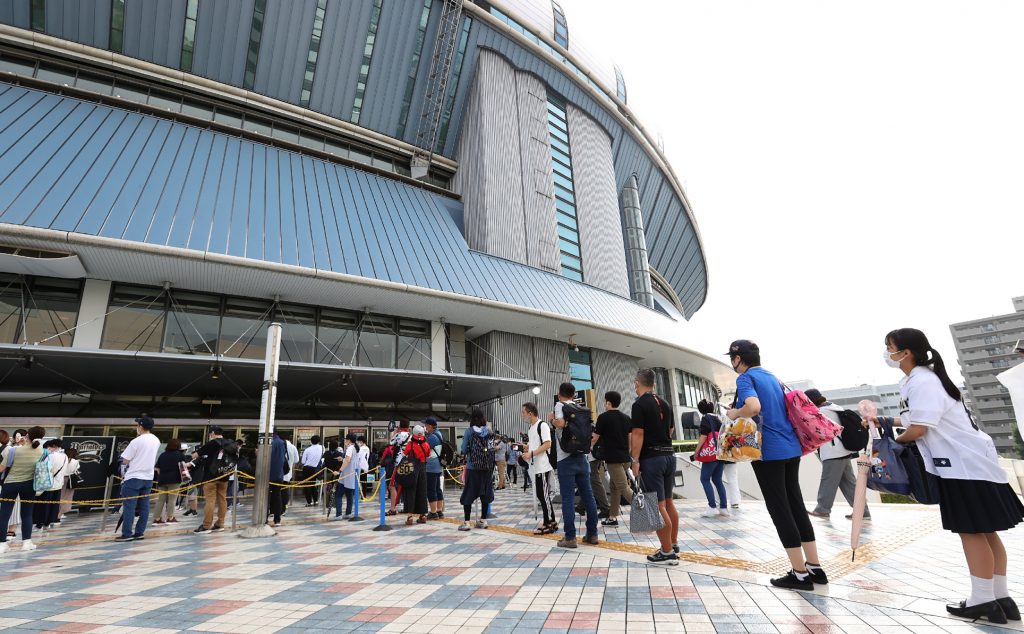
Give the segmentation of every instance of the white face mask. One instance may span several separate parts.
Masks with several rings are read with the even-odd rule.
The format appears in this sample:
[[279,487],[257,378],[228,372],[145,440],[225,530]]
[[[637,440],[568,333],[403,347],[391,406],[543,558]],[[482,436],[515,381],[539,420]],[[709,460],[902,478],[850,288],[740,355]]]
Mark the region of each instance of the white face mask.
[[887,350],[884,350],[884,357],[885,361],[889,367],[894,368],[900,368],[901,360],[894,360],[891,355],[897,353],[891,353]]

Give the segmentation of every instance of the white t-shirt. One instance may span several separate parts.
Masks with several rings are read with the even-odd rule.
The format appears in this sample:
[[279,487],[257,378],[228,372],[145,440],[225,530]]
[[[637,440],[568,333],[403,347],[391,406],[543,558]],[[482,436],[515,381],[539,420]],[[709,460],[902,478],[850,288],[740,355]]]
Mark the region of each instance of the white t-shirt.
[[146,433],[138,436],[130,442],[128,446],[122,454],[121,458],[130,462],[123,477],[124,480],[134,479],[147,480],[153,480],[155,464],[157,459],[161,443],[159,439],[152,433]]
[[305,467],[315,468],[319,466],[324,453],[324,447],[320,444],[316,444],[310,446],[305,449],[302,455],[302,465]]
[[363,446],[358,449],[359,461],[359,468],[361,472],[367,472],[369,469],[369,460],[370,450],[368,446]]
[[286,459],[285,473],[283,479],[286,483],[292,481],[293,472],[292,468],[300,460],[298,451],[294,444],[290,441],[286,440]]
[[[528,429],[528,448],[530,452],[536,451],[542,444],[551,440],[551,425],[544,421],[539,420]],[[546,473],[553,470],[546,450],[544,453],[535,455],[529,460],[531,476]]]
[[68,475],[69,464],[69,460],[64,452],[58,451],[50,454],[50,467],[53,480],[53,484],[48,491],[53,491],[60,490],[63,486],[65,479]]
[[[555,438],[552,443],[556,446],[558,462],[570,457],[570,455],[563,450],[559,441],[561,437],[561,430],[556,429],[554,430]],[[556,420],[564,418],[563,411],[563,407],[564,403],[560,401],[561,402],[556,403],[554,410],[554,416]]]
[[902,398],[900,420],[905,427],[914,424],[928,427],[927,433],[916,442],[923,456],[926,470],[930,473],[948,479],[980,480],[998,483],[1007,483],[1009,478],[998,462],[999,457],[991,438],[975,426],[963,403],[949,396],[936,374],[928,367],[918,366],[899,383]]
[[[821,446],[818,451],[819,458],[823,461],[835,459],[850,459],[852,455],[856,453],[846,449],[842,442],[841,437],[838,436],[831,441]],[[827,403],[819,408],[820,412],[827,418],[836,424],[841,425],[838,413],[844,409],[831,403]]]

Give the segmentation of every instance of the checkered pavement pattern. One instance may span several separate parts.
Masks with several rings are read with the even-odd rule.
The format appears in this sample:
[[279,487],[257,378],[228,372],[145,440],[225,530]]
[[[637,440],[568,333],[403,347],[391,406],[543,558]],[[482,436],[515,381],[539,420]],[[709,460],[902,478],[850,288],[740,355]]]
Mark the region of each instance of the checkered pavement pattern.
[[[390,532],[374,532],[373,507],[363,507],[364,522],[325,522],[316,509],[292,508],[275,538],[244,540],[229,532],[194,535],[195,518],[179,518],[180,524],[148,529],[145,542],[114,543],[112,519],[105,535],[98,535],[99,513],[68,517],[60,528],[36,539],[39,549],[28,554],[12,550],[0,558],[0,628],[13,632],[364,632],[527,633],[724,632],[773,633],[1004,632],[1024,630],[1020,623],[998,628],[949,618],[943,605],[967,596],[968,576],[957,538],[937,527],[935,507],[885,507],[873,509],[874,520],[865,530],[857,561],[840,569],[830,585],[806,594],[770,588],[766,569],[785,572],[782,551],[763,505],[747,501],[733,518],[699,518],[702,502],[677,501],[682,517],[679,546],[692,558],[675,567],[649,565],[641,553],[606,546],[624,544],[653,550],[653,538],[631,536],[625,527],[600,531],[605,546],[560,550],[553,540],[531,536],[534,523],[530,493],[507,490],[498,492],[491,529],[458,532],[456,522],[442,521],[408,527],[396,520]],[[839,513],[830,521],[814,521],[824,560],[848,559],[850,526]],[[1024,531],[1005,534],[1011,558],[1011,591],[1024,598],[1024,572],[1014,574],[1015,562],[1024,570]],[[749,562],[750,566],[720,565],[720,558]]]

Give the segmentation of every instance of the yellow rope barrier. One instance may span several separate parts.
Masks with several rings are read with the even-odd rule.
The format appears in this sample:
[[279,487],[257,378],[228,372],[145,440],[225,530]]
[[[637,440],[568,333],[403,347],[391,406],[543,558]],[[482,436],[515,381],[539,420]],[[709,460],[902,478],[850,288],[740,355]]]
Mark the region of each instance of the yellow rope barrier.
[[[114,502],[118,502],[133,499],[152,498],[160,495],[173,494],[185,492],[209,482],[213,482],[230,476],[235,472],[228,472],[215,478],[199,483],[186,485],[177,489],[166,491],[161,490],[152,492],[146,495],[132,496],[116,498],[108,498],[103,500],[93,501],[72,501],[73,504],[79,506],[101,506]],[[24,504],[57,504],[66,503],[59,500],[35,500],[16,498],[0,498],[0,502],[15,502],[19,501]]]

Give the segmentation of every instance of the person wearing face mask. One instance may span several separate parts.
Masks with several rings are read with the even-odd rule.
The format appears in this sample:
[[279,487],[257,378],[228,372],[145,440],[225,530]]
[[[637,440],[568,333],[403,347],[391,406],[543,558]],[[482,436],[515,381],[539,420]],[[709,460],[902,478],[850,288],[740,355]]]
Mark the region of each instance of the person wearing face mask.
[[900,369],[906,376],[900,381],[901,407],[899,422],[907,430],[895,439],[900,443],[915,442],[923,457],[925,470],[938,477],[940,514],[944,528],[960,536],[971,577],[971,593],[967,600],[947,606],[947,611],[956,616],[972,619],[984,618],[997,625],[1021,619],[1019,610],[1007,589],[1007,553],[997,532],[1011,528],[1024,520],[1024,506],[1011,489],[991,438],[979,429],[963,401],[960,391],[948,376],[942,358],[919,329],[901,328],[886,334],[883,358],[890,367]]
[[786,412],[784,391],[781,383],[773,374],[762,368],[759,347],[749,340],[737,340],[732,343],[727,355],[734,370],[738,373],[736,401],[734,407],[726,412],[729,419],[745,418],[757,420],[762,437],[762,459],[751,463],[767,509],[792,566],[791,571],[782,577],[771,579],[771,584],[776,587],[809,591],[814,589],[814,584],[827,584],[828,580],[818,557],[814,530],[808,516],[799,482],[799,469],[802,449]]

